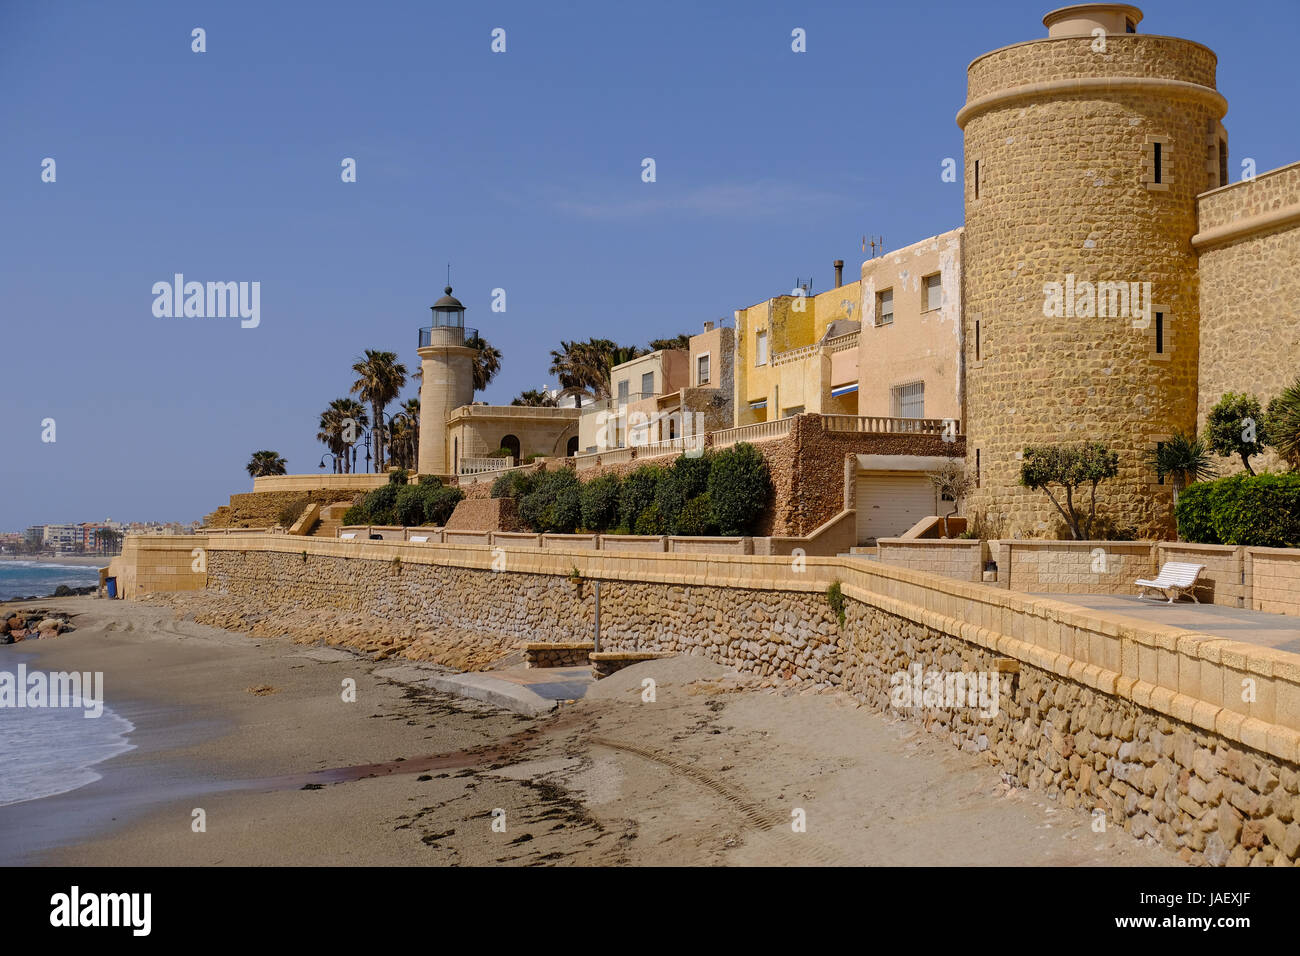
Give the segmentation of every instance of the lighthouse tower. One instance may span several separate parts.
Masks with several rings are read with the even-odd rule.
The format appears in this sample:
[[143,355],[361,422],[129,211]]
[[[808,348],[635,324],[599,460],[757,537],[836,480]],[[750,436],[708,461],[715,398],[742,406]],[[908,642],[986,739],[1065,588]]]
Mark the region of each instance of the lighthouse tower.
[[475,350],[466,345],[466,339],[477,336],[477,331],[464,326],[465,307],[452,293],[451,285],[444,289],[445,294],[432,306],[433,324],[419,330],[418,354],[421,360],[422,382],[420,393],[421,422],[418,456],[418,472],[422,475],[449,475],[457,467],[448,447],[447,422],[454,409],[472,403],[474,391],[472,369]]

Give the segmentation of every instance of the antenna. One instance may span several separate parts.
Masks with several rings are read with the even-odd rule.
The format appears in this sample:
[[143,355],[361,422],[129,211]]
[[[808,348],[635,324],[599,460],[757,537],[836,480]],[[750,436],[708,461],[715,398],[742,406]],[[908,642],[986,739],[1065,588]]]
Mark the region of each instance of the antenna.
[[450,286],[450,262],[447,265],[447,285]]

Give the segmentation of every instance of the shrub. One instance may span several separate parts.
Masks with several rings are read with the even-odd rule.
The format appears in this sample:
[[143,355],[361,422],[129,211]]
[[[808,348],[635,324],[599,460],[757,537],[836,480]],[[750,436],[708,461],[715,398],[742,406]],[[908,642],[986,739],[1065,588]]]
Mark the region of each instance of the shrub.
[[520,499],[518,505],[520,517],[534,532],[551,533],[573,533],[581,519],[580,484],[572,469],[565,468],[551,472],[543,472],[538,475],[532,491]]
[[1254,476],[1238,474],[1212,483],[1211,517],[1216,535],[1223,544],[1265,547],[1287,547],[1300,545],[1300,475],[1267,473]]
[[493,482],[490,492],[491,498],[522,498],[532,492],[535,484],[535,474],[516,471],[509,471],[497,477]]
[[652,503],[638,514],[634,528],[634,533],[638,535],[661,535],[665,533],[663,519],[656,504]]
[[409,478],[409,472],[405,469],[399,468],[389,474],[389,483],[393,485],[404,486],[408,484]]
[[605,531],[618,522],[618,511],[621,482],[615,475],[602,475],[583,484],[580,494],[581,524],[587,531]]
[[464,493],[460,488],[452,487],[430,487],[424,496],[422,522],[427,525],[438,526],[444,526],[457,505],[464,497]]
[[307,508],[310,502],[306,496],[293,499],[280,507],[277,513],[277,519],[280,525],[286,529],[292,526]]
[[762,456],[751,444],[741,443],[731,448],[714,454],[707,483],[707,490],[721,535],[734,536],[747,534],[768,504],[772,488],[768,467]]
[[662,475],[656,487],[655,500],[667,528],[674,534],[686,534],[679,527],[680,516],[688,501],[706,493],[711,465],[711,456],[689,457],[681,454]]
[[489,453],[484,457],[493,458],[513,458],[514,454],[513,450],[503,447],[501,447]]
[[362,506],[368,518],[363,523],[381,525],[391,525],[396,523],[394,512],[399,486],[393,484],[389,484],[368,492],[363,500]]
[[369,524],[369,517],[364,505],[357,504],[350,507],[344,514],[342,520],[342,525],[351,526]]
[[408,526],[421,524],[424,519],[424,508],[427,491],[427,486],[413,485],[408,484],[400,486],[394,501],[393,510],[393,523]]
[[718,524],[714,515],[710,498],[707,492],[690,499],[679,513],[676,523],[676,534],[688,536],[703,536],[716,535],[718,531]]
[[427,474],[418,476],[418,484],[423,485],[442,486],[443,484],[441,477],[431,474]]
[[[635,530],[640,514],[653,505],[655,501],[657,487],[665,470],[661,466],[645,465],[636,469],[623,479],[619,501],[619,513],[620,523]],[[663,532],[651,532],[657,534]]]
[[1222,544],[1214,528],[1212,512],[1216,482],[1202,482],[1188,486],[1181,494],[1175,509],[1176,520],[1180,539],[1191,542],[1210,544]]

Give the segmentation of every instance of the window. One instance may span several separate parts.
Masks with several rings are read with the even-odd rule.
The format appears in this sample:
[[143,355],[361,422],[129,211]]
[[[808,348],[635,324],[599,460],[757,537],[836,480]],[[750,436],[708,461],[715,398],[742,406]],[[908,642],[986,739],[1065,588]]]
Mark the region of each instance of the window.
[[980,191],[980,160],[976,159],[974,165],[974,198],[978,200]]
[[893,417],[915,419],[924,418],[924,382],[916,382],[892,387],[892,397]]
[[1136,34],[1136,23],[1130,18],[1126,18],[1125,23],[1125,32],[1129,34]]
[[1229,184],[1228,156],[1227,141],[1221,138],[1218,141],[1218,153],[1219,185],[1221,186]]
[[1163,137],[1148,137],[1143,152],[1144,174],[1147,188],[1153,190],[1168,190],[1172,181],[1172,171],[1167,164],[1172,150],[1169,141]]
[[767,340],[767,332],[764,330],[758,332],[756,336],[756,353],[755,366],[761,366],[766,365],[768,361]]
[[710,355],[706,353],[697,357],[697,379],[696,384],[701,385],[708,384],[710,380]]
[[974,340],[975,360],[979,361],[981,357],[981,320],[975,319]]
[[1159,311],[1155,313],[1155,350],[1156,354],[1163,354],[1164,336],[1164,313]]
[[893,323],[894,314],[892,289],[887,289],[876,294],[876,325],[881,326]]
[[930,311],[939,309],[942,304],[942,294],[941,275],[937,273],[923,278],[922,283],[922,311]]
[[981,450],[976,448],[975,457],[975,485],[977,488],[981,487]]
[[654,372],[647,372],[642,375],[641,380],[641,391],[642,397],[646,397],[655,393],[654,382]]
[[629,393],[629,380],[620,380],[617,385],[617,398],[619,404],[627,404]]
[[[1156,459],[1159,460],[1165,443],[1163,442],[1157,442],[1156,449]],[[1157,484],[1162,485],[1164,484],[1164,475],[1163,471],[1157,471]]]

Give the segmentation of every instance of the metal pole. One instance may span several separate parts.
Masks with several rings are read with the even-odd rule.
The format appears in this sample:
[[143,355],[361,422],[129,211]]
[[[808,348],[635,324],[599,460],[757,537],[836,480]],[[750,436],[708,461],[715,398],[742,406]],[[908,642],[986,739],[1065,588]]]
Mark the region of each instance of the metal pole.
[[601,582],[597,579],[594,584],[595,605],[594,648],[595,653],[600,653],[600,614]]

